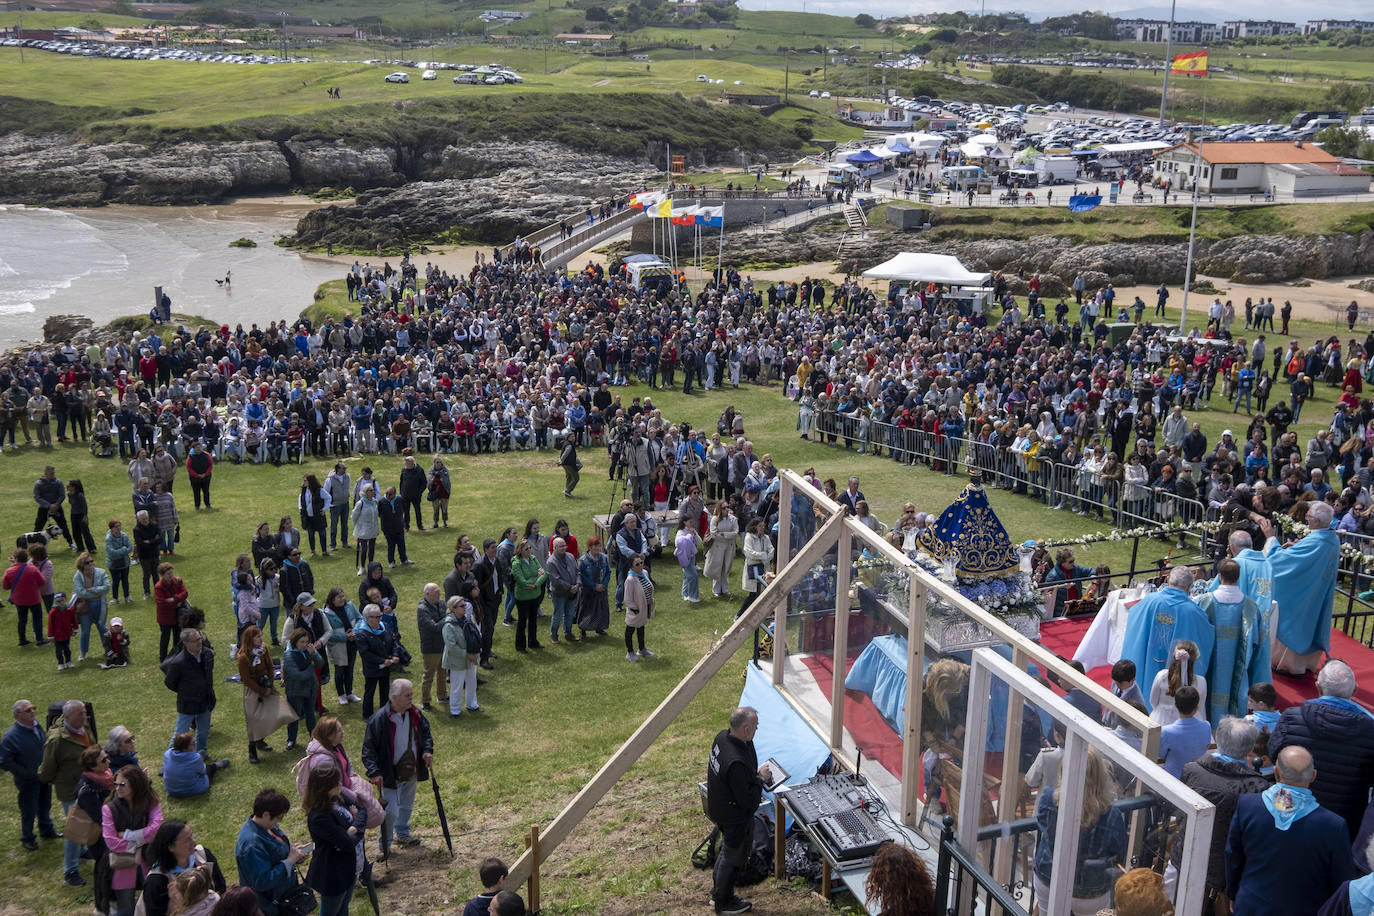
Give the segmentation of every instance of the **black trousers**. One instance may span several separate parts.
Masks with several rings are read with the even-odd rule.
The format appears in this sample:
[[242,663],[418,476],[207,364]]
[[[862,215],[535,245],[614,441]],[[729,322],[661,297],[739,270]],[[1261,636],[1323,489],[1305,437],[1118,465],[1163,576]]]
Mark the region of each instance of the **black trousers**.
[[735,883],[739,873],[747,861],[752,843],[753,826],[752,819],[742,824],[718,825],[722,833],[722,845],[714,867],[712,897],[717,906],[723,905],[733,898],[735,890]]
[[37,513],[33,531],[43,531],[48,521],[55,523],[68,543],[74,543],[64,511],[60,505],[53,505],[47,509],[39,508]]
[[376,676],[364,674],[364,693],[362,698],[363,714],[364,720],[370,718],[374,710],[374,691],[376,691],[379,703],[384,704],[389,703],[389,692],[391,681],[389,668]]
[[482,619],[480,624],[482,636],[481,662],[491,659],[494,632],[498,617],[501,612],[501,600],[499,592],[497,596],[488,607],[484,601],[482,611]]
[[169,654],[169,650],[175,650],[177,645],[179,629],[176,624],[159,624],[161,632],[160,638],[159,659],[161,661],[165,660]]
[[413,507],[415,524],[420,530],[424,530],[423,521],[422,498],[419,494],[411,497],[406,497],[404,502],[405,508],[405,526],[408,531],[411,524],[411,513]]
[[209,509],[211,505],[210,496],[210,485],[211,479],[208,477],[204,478],[190,478],[190,485],[194,499],[194,504],[196,508],[200,508],[203,497],[205,507]]
[[539,598],[516,599],[517,615],[515,642],[517,651],[524,651],[527,646],[534,647],[539,645],[537,634]]

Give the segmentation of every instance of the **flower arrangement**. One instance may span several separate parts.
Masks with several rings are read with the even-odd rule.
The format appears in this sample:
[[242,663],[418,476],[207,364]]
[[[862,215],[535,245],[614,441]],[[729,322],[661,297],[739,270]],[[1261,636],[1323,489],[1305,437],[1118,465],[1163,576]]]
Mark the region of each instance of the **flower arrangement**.
[[[1002,618],[1018,616],[1042,617],[1043,607],[1040,594],[1027,574],[1019,572],[1003,576],[979,578],[958,576],[950,564],[943,563],[923,552],[917,552],[912,559],[937,578],[952,585],[963,596],[988,612]],[[932,603],[933,613],[952,613],[956,610],[944,602],[937,600]]]

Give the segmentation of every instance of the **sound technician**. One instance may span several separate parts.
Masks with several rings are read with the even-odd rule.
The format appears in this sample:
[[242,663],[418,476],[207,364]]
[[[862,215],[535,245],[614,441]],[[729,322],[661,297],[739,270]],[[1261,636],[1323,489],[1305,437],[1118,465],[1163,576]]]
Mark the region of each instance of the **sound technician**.
[[753,905],[734,894],[736,876],[747,861],[753,840],[753,818],[762,798],[763,788],[772,778],[769,766],[759,766],[753,741],[758,725],[758,713],[750,706],[732,710],[728,728],[717,735],[712,746],[706,779],[708,815],[722,833],[722,845],[714,867],[712,896],[716,914],[733,914],[749,912]]

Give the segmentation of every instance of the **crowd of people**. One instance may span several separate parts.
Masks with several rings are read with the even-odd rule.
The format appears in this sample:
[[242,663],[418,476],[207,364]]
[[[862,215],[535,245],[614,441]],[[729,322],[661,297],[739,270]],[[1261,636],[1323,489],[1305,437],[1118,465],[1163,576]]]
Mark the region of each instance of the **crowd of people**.
[[[699,601],[697,559],[717,598],[729,595],[737,544],[745,549],[740,586],[746,605],[767,580],[773,555],[777,468],[746,439],[742,414],[729,407],[712,430],[674,424],[644,395],[627,398],[616,389],[629,382],[691,391],[778,380],[798,403],[800,433],[952,472],[961,458],[992,473],[990,480],[1079,510],[1187,520],[1191,503],[1215,507],[1262,545],[1257,515],[1332,499],[1342,531],[1362,530],[1370,504],[1374,407],[1362,395],[1374,339],[1269,346],[1274,309],[1246,307],[1248,338],[1232,335],[1224,306],[1206,332],[1177,337],[1142,319],[1129,338],[1110,344],[1106,321],[1128,307],[1107,283],[1098,291],[1074,282],[1078,321],[1063,301],[1051,309],[1031,277],[1025,313],[999,276],[1000,320],[972,311],[938,287],[881,298],[855,281],[759,284],[731,269],[695,296],[671,284],[636,290],[620,270],[551,271],[532,258],[494,259],[458,276],[405,258],[397,269],[355,264],[347,276],[356,313],[342,319],[192,331],[166,326],[97,346],[38,348],[0,370],[0,446],[48,445],[52,436],[89,441],[94,455],[128,461],[133,526],[111,520],[99,564],[81,480],[62,482],[51,467],[34,486],[39,538],[17,551],[3,581],[20,611],[20,643],[44,642],[44,613],[61,668],[73,664],[69,641],[80,633],[78,663],[86,661],[95,629],[107,665],[127,665],[132,636],[110,612],[139,564],[145,599],[155,599],[165,680],[177,697],[176,744],[205,767],[187,782],[208,785],[221,762],[205,760],[214,698],[214,656],[201,610],[175,572],[180,516],[174,493],[184,467],[195,510],[212,511],[212,487],[229,465],[362,456],[357,480],[341,462],[322,480],[307,472],[279,524],[264,523],[231,571],[230,591],[250,762],[281,725],[320,734],[326,671],[341,705],[360,703],[370,727],[380,714],[423,717],[436,695],[453,718],[480,711],[476,690],[494,667],[493,637],[498,622],[515,628],[515,651],[542,650],[541,611],[547,598],[550,643],[608,634],[611,603],[623,615],[627,661],[651,659],[645,633],[655,613],[653,562],[666,547],[683,570],[683,600]],[[542,454],[565,471],[564,496],[575,497],[582,448],[604,447],[626,497],[601,536],[577,540],[562,520],[546,535],[537,522],[457,543],[451,572],[421,590],[414,635],[403,638],[398,596],[385,570],[410,563],[407,533],[449,524],[450,473],[444,455],[524,450]],[[1331,425],[1300,450],[1291,431],[1319,381],[1343,388]],[[1215,408],[1215,393],[1235,413],[1245,405],[1250,428],[1212,444],[1185,412]],[[318,589],[307,558],[349,551],[359,587]],[[71,593],[58,599],[48,552],[60,536],[79,554]],[[407,638],[424,666],[419,709],[395,694],[411,658]],[[349,804],[323,786],[314,802],[341,827]],[[827,489],[862,518],[872,517],[854,479],[847,490]],[[889,533],[899,543],[923,524],[911,506]],[[367,465],[401,464],[395,484],[377,480]],[[1168,289],[1159,288],[1154,318],[1167,318]],[[674,509],[678,518],[663,531],[658,513]],[[400,843],[408,836],[403,820],[389,828]]]

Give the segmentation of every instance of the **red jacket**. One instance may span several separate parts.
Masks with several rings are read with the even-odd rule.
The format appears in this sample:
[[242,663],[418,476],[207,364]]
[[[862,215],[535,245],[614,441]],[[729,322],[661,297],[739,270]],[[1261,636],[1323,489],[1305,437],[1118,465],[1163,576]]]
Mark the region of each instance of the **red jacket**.
[[25,607],[43,604],[41,590],[46,580],[41,571],[30,563],[26,562],[9,567],[3,578],[3,587],[11,590],[10,600],[17,606]]
[[197,451],[196,457],[203,457],[206,463],[204,474],[197,474],[192,465],[193,456],[188,454],[185,464],[189,478],[194,479],[208,478],[212,476],[214,460],[208,451]]
[[188,597],[188,590],[183,580],[179,577],[173,577],[170,584],[165,579],[159,579],[154,588],[154,593],[156,604],[156,617],[159,625],[175,625],[179,623],[177,609]]
[[77,618],[75,613],[68,604],[59,603],[54,605],[50,610],[48,616],[48,635],[51,639],[59,641],[69,640],[77,630]]

